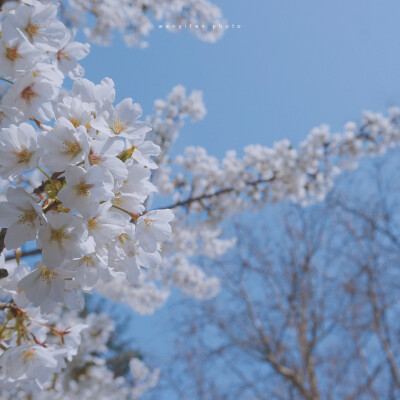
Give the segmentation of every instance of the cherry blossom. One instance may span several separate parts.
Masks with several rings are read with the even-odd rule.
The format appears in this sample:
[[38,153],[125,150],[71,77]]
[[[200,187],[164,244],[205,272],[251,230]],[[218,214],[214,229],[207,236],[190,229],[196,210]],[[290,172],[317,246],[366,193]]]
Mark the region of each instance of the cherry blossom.
[[[56,304],[62,302],[64,297],[65,281],[65,277],[59,269],[49,269],[41,263],[37,263],[34,270],[23,278],[18,284],[18,288],[24,290],[26,296],[32,303],[36,307],[41,306],[41,310],[44,314],[47,311],[52,312]],[[46,307],[46,300],[50,302],[51,306]]]
[[101,132],[105,133],[111,137],[122,137],[130,139],[138,139],[151,130],[151,125],[145,122],[136,120],[142,116],[142,110],[139,104],[133,102],[129,98],[124,100],[114,108],[97,117],[90,123],[93,128]]
[[84,246],[83,241],[87,236],[87,230],[83,219],[66,213],[50,213],[47,217],[47,223],[40,227],[38,233],[38,245],[42,250],[42,258],[45,265],[49,267],[59,267],[65,259],[82,256],[84,252]]
[[45,220],[45,217],[40,206],[37,203],[23,188],[19,187],[17,188],[9,187],[6,194],[7,202],[0,203],[0,226],[7,229],[4,241],[6,249],[12,249],[17,248],[27,241],[33,240],[35,239],[41,222]]
[[[152,370],[136,357],[129,360],[129,376],[115,378],[105,362],[114,325],[108,317],[89,313],[86,317],[78,313],[85,305],[84,295],[91,293],[126,304],[139,314],[152,314],[165,303],[174,288],[180,288],[183,295],[205,300],[214,298],[220,290],[220,281],[195,264],[198,254],[213,259],[223,254],[237,242],[224,233],[224,223],[234,214],[272,202],[290,200],[306,205],[323,199],[332,187],[336,176],[343,171],[355,168],[360,158],[381,154],[400,143],[400,110],[392,107],[387,116],[366,111],[359,124],[348,122],[340,133],[332,133],[326,125],[315,128],[298,146],[286,140],[279,141],[274,146],[248,145],[241,154],[229,150],[221,161],[200,147],[189,147],[180,155],[172,157],[172,149],[186,120],[200,121],[206,113],[201,91],[187,92],[183,86],[175,86],[166,98],[154,101],[154,114],[142,119],[142,107],[129,97],[115,105],[116,94],[113,79],[106,77],[99,84],[86,79],[80,61],[89,54],[90,46],[75,40],[76,31],[60,20],[78,26],[90,12],[92,22],[84,31],[91,40],[109,42],[114,31],[120,32],[129,44],[142,46],[155,21],[176,25],[197,24],[201,27],[192,32],[202,40],[216,41],[224,30],[212,28],[224,21],[220,9],[205,0],[121,0],[69,0],[67,5],[51,0],[7,1],[1,11],[0,65],[3,94],[0,109],[0,187],[0,272],[0,341],[0,385],[10,398],[54,399],[113,398],[139,398],[158,382],[159,370]],[[32,252],[41,259],[33,268],[20,260],[34,243],[39,247]]]
[[65,172],[66,185],[58,192],[58,199],[62,202],[64,206],[71,209],[76,209],[84,218],[91,218],[95,216],[99,208],[101,202],[105,202],[113,197],[113,193],[111,190],[113,187],[113,182],[107,183],[104,178],[104,174],[102,170],[99,166],[96,165],[91,167],[86,172],[82,167],[72,166],[68,167]]
[[37,135],[33,127],[27,123],[23,123],[18,126],[12,124],[7,128],[2,128],[0,131],[0,158],[0,170],[2,177],[7,178],[14,177],[26,171],[33,169],[37,165],[39,158],[37,147]]
[[[98,85],[82,77],[85,72],[79,62],[89,53],[90,45],[74,41],[76,31],[68,29],[59,19],[59,2],[28,0],[23,2],[8,1],[1,9],[0,67],[2,74],[3,94],[0,109],[0,156],[1,192],[7,189],[0,202],[0,298],[6,302],[0,301],[0,380],[3,390],[15,398],[22,393],[45,398],[48,391],[35,389],[52,389],[59,376],[68,377],[75,365],[85,366],[93,361],[92,336],[84,336],[88,325],[75,316],[71,325],[58,326],[63,319],[62,308],[80,311],[84,306],[84,295],[121,277],[128,282],[138,282],[141,278],[141,268],[155,269],[162,263],[161,242],[169,239],[172,212],[163,210],[164,220],[149,210],[150,215],[156,215],[155,240],[138,229],[148,198],[157,189],[151,182],[151,171],[157,168],[157,163],[151,158],[159,156],[160,148],[145,136],[151,131],[151,124],[141,119],[142,107],[128,98],[114,106],[115,96],[114,82],[106,77]],[[93,385],[103,385],[105,393],[120,393],[122,399],[133,395],[129,383],[112,377],[99,357],[88,373]],[[20,260],[25,254],[19,247],[31,246],[35,241],[38,248],[33,253],[41,253],[41,259],[32,268]],[[138,377],[137,393],[142,393],[159,379],[142,366],[148,374]],[[61,396],[82,398],[79,387],[57,387]],[[63,84],[66,77],[73,79],[72,89]],[[140,242],[151,243],[151,252],[146,251]],[[7,254],[16,260],[5,260],[3,249],[11,250]],[[105,341],[99,344],[107,352]],[[94,325],[99,320],[88,318]]]
[[59,118],[54,125],[54,131],[48,132],[41,137],[42,142],[41,145],[43,149],[41,160],[51,171],[61,171],[71,164],[76,164],[84,160],[88,156],[89,150],[89,144],[85,128],[78,126],[76,129],[73,124],[68,120],[64,118]]

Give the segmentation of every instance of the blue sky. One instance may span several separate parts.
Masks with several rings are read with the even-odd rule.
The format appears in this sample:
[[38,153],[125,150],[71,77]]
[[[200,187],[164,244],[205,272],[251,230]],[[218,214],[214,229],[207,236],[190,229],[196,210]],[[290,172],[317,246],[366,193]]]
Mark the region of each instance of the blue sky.
[[217,2],[229,22],[242,25],[241,29],[229,29],[221,40],[215,44],[201,42],[188,33],[171,34],[157,28],[151,33],[149,49],[126,48],[121,40],[116,39],[113,46],[108,48],[93,46],[90,55],[84,62],[87,78],[98,81],[105,76],[111,76],[116,84],[118,98],[132,97],[143,106],[145,113],[151,112],[153,99],[165,96],[173,86],[179,83],[191,89],[203,89],[208,114],[204,122],[187,126],[177,147],[178,152],[188,145],[201,145],[217,156],[222,156],[230,147],[239,150],[249,143],[273,144],[276,140],[286,137],[297,143],[315,126],[327,122],[338,131],[347,120],[358,119],[362,110],[367,109],[384,111],[388,106],[400,103],[400,26],[398,22],[400,3],[394,0],[375,1],[371,0],[338,0],[334,2],[315,0],[300,1],[270,0],[222,0]]
[[[335,131],[340,129],[346,121],[359,119],[362,110],[385,111],[389,106],[400,103],[400,2],[393,0],[338,0],[334,1],[308,0],[304,1],[286,0],[222,0],[218,2],[229,22],[241,25],[241,29],[229,29],[217,44],[202,43],[187,32],[174,35],[156,28],[151,35],[149,49],[126,48],[122,41],[117,39],[112,47],[105,48],[93,46],[91,53],[84,63],[87,78],[97,82],[107,75],[115,80],[118,100],[129,97],[142,104],[145,114],[151,113],[153,99],[164,97],[175,84],[183,84],[189,89],[203,89],[208,114],[202,123],[186,125],[176,149],[179,153],[188,145],[202,145],[211,153],[221,158],[227,149],[241,149],[250,142],[271,145],[279,139],[287,138],[298,144],[313,127],[322,123],[329,123]],[[161,310],[153,317],[135,317],[132,331],[135,343],[150,354],[166,348],[167,340],[164,332],[168,330],[168,318]]]

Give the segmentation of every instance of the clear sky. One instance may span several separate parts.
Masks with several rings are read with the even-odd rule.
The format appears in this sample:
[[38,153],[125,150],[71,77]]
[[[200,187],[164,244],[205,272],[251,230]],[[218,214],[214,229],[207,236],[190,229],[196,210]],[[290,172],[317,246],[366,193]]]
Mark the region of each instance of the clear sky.
[[227,149],[234,148],[239,150],[249,143],[271,144],[285,136],[297,143],[304,138],[311,128],[322,123],[330,123],[334,130],[340,130],[346,120],[358,119],[362,110],[367,109],[384,111],[388,106],[400,103],[400,23],[400,2],[393,0],[337,0],[333,2],[317,0],[221,0],[217,2],[230,23],[242,25],[241,29],[229,29],[220,41],[215,44],[201,42],[188,33],[171,34],[156,27],[150,37],[150,45],[148,49],[127,48],[118,38],[110,48],[94,47],[84,63],[89,78],[98,81],[105,76],[111,76],[116,84],[118,98],[132,97],[143,106],[145,113],[151,112],[153,99],[164,97],[174,85],[180,83],[191,89],[203,89],[208,115],[203,122],[189,126],[185,130],[177,150],[189,145],[201,145],[217,156],[222,156]]
[[[358,119],[362,110],[385,111],[389,106],[400,103],[400,2],[396,0],[302,0],[221,0],[217,2],[230,23],[241,25],[241,29],[227,30],[225,36],[215,44],[201,42],[188,33],[172,34],[156,28],[151,35],[149,49],[126,48],[121,40],[115,40],[114,45],[108,48],[93,46],[90,55],[84,62],[87,78],[98,82],[105,76],[112,77],[116,84],[118,100],[131,96],[142,105],[146,114],[151,112],[153,99],[164,97],[175,84],[183,84],[189,89],[203,89],[208,114],[205,120],[197,124],[187,124],[176,150],[181,151],[186,145],[202,145],[219,158],[229,149],[240,149],[247,144],[254,143],[269,145],[282,138],[288,138],[297,143],[305,137],[311,128],[322,123],[329,123],[337,131],[346,121]],[[134,340],[150,353],[166,344],[162,331],[168,329],[162,311],[147,318],[135,317]]]

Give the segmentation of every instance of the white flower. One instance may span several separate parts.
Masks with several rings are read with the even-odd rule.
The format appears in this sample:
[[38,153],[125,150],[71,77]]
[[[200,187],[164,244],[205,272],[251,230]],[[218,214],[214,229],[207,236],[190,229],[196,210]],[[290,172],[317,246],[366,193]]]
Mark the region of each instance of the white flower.
[[137,400],[141,398],[145,392],[152,388],[156,386],[159,380],[160,376],[160,370],[156,369],[152,371],[138,358],[134,358],[130,360],[129,365],[132,376],[135,383],[134,387],[131,393],[133,400]]
[[68,167],[65,172],[66,184],[60,191],[58,194],[58,199],[62,202],[64,206],[70,209],[76,209],[84,218],[91,218],[95,216],[98,211],[101,202],[104,202],[111,199],[114,195],[112,191],[113,185],[106,182],[104,178],[104,174],[100,166],[95,165],[87,171],[80,167],[74,166]]
[[156,187],[150,182],[151,174],[151,170],[148,168],[146,168],[139,164],[128,164],[128,175],[127,179],[123,183],[120,192],[126,195],[135,196],[139,199],[140,202],[144,202],[147,198],[150,193],[157,191]]
[[116,156],[124,150],[124,143],[120,140],[115,140],[109,139],[107,140],[93,140],[90,144],[90,152],[88,158],[89,165],[98,165],[105,169],[109,171],[115,179],[122,181],[127,178],[128,172],[126,165]]
[[83,308],[85,303],[84,298],[82,292],[82,288],[80,284],[75,280],[66,280],[65,282],[64,299],[65,305],[72,310],[81,311]]
[[29,70],[34,64],[40,56],[40,52],[26,40],[22,37],[20,38],[15,38],[7,42],[4,39],[0,41],[0,72],[6,77],[10,79],[14,78],[23,71]]
[[61,118],[56,121],[53,132],[46,132],[44,136],[42,136],[40,143],[43,150],[42,159],[43,163],[53,172],[59,171],[63,171],[66,167],[83,161],[89,152],[89,143],[85,127],[80,126],[76,129],[70,121],[64,118]]
[[3,178],[12,178],[28,170],[35,168],[39,159],[37,151],[37,134],[33,127],[26,123],[22,123],[20,126],[12,125],[8,128],[4,128],[0,129],[0,173]]
[[42,250],[42,259],[44,264],[49,267],[59,267],[65,259],[72,259],[84,255],[84,242],[87,237],[87,230],[83,219],[69,214],[61,213],[57,214],[49,213],[47,217],[47,222],[39,228],[37,244]]
[[116,271],[121,271],[125,272],[127,281],[135,283],[138,282],[140,274],[140,267],[151,268],[156,268],[162,261],[161,257],[158,251],[156,251],[149,253],[140,248],[138,243],[132,238],[135,238],[135,229],[132,225],[127,234],[122,234],[110,249],[109,254],[109,266]]
[[32,380],[37,380],[42,383],[48,380],[49,376],[59,371],[63,363],[61,359],[57,359],[57,354],[52,347],[45,348],[35,344],[25,344],[23,345],[9,349],[0,356],[0,365],[7,376],[13,379],[18,379],[22,378]]
[[134,139],[139,138],[151,130],[151,125],[145,122],[136,120],[142,115],[142,110],[139,104],[133,104],[131,97],[120,102],[111,112],[105,112],[101,115],[97,117],[91,122],[91,126],[98,131],[105,133],[111,137],[122,137]]
[[40,206],[23,188],[19,187],[17,188],[9,187],[6,194],[7,202],[0,203],[0,227],[4,228],[8,228],[7,231],[4,242],[7,249],[12,249],[17,248],[27,241],[35,239],[41,221],[44,217]]
[[19,108],[25,115],[28,118],[32,117],[41,122],[46,122],[52,119],[54,116],[53,108],[51,103],[57,94],[58,90],[58,84],[50,81],[37,73],[28,71],[25,75],[19,78],[9,89],[3,98],[2,104],[7,106]]
[[79,42],[72,41],[74,37],[73,33],[68,30],[61,42],[59,49],[56,54],[57,64],[60,70],[66,75],[73,79],[79,78],[83,76],[84,72],[83,68],[79,65],[78,61],[82,59],[87,56],[90,50],[90,46],[88,43],[84,44]]
[[146,251],[151,253],[157,250],[158,241],[163,241],[169,239],[172,231],[171,227],[169,223],[174,219],[174,215],[171,210],[155,210],[147,213],[139,218],[138,219],[136,227],[136,232],[140,246]]
[[58,102],[55,110],[56,118],[57,119],[65,118],[69,120],[75,128],[88,125],[92,115],[92,111],[94,110],[94,105],[82,101],[76,97],[63,97],[62,102]]
[[26,308],[31,304],[27,299],[23,290],[19,289],[18,286],[19,281],[25,276],[31,272],[31,268],[26,264],[22,262],[18,263],[14,260],[6,261],[3,253],[0,258],[0,268],[6,269],[8,273],[7,277],[1,279],[0,290],[0,297],[4,299],[11,296],[14,302],[20,307]]
[[67,358],[70,362],[74,358],[72,357],[77,355],[79,347],[82,341],[82,331],[88,328],[87,324],[78,323],[73,325],[75,326],[68,328],[68,333],[64,337],[64,345],[67,351],[68,349]]
[[1,128],[8,127],[12,124],[18,124],[23,121],[24,116],[22,112],[16,108],[3,105],[0,105],[0,126]]
[[155,186],[149,181],[151,174],[151,170],[140,165],[127,162],[128,166],[128,177],[123,183],[121,187],[115,190],[117,192],[114,199],[112,200],[112,204],[117,207],[122,208],[123,210],[137,214],[141,214],[145,208],[143,203],[147,198],[150,193],[156,191]]
[[64,270],[71,271],[74,273],[74,278],[85,290],[90,289],[96,284],[99,279],[107,283],[110,279],[110,274],[107,267],[107,257],[101,256],[94,252],[83,255],[83,257],[67,262],[63,267]]
[[50,269],[39,262],[35,264],[35,269],[29,274],[22,278],[18,285],[19,288],[25,291],[25,295],[32,303],[36,307],[41,307],[41,313],[48,313],[52,311],[57,303],[61,303],[64,299],[65,279],[65,275],[61,269]]
[[143,139],[137,140],[128,140],[134,147],[134,151],[132,155],[132,159],[133,159],[138,163],[143,166],[152,169],[158,168],[157,164],[150,157],[157,156],[160,154],[161,150],[159,146],[150,141],[144,141]]
[[138,358],[134,358],[130,360],[129,365],[131,373],[135,381],[136,382],[144,380],[149,376],[150,372],[149,368],[139,359]]
[[108,78],[103,79],[100,84],[96,85],[92,82],[86,79],[82,78],[81,79],[75,80],[73,86],[73,94],[77,97],[82,101],[88,103],[93,103],[96,107],[96,112],[99,113],[110,108],[115,100],[115,94],[114,83],[112,79]]
[[21,34],[28,40],[36,46],[44,50],[56,50],[65,34],[66,29],[63,23],[58,20],[57,15],[57,6],[53,5],[44,5],[36,3],[34,7],[30,7],[22,4],[16,9],[15,13],[9,14],[5,19],[2,26],[2,35],[7,40],[17,37]]
[[94,240],[99,251],[103,248],[115,238],[127,230],[130,224],[129,218],[126,214],[122,215],[111,210],[109,203],[104,204],[100,205],[98,212],[93,218],[87,220],[87,226],[89,234]]

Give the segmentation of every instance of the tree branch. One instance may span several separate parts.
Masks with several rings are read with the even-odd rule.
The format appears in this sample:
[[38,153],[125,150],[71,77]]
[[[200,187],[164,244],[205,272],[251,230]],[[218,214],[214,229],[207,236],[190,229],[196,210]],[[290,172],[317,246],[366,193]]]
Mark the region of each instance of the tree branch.
[[[190,206],[192,203],[199,202],[226,194],[231,193],[237,189],[233,187],[221,189],[213,193],[200,195],[195,197],[190,197],[185,200],[180,201],[172,205],[166,207],[162,207],[159,209],[173,209],[179,207]],[[269,183],[275,180],[275,176],[269,179],[261,179],[254,181],[247,182],[245,186],[257,186],[264,183]]]

